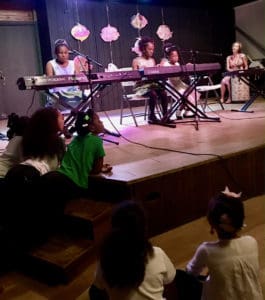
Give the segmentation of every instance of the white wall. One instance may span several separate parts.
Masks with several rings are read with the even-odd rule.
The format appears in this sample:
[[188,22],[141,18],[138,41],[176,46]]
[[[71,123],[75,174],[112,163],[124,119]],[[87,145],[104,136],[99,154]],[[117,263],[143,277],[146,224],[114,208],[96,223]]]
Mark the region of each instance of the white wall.
[[[240,29],[238,31],[236,28],[236,39],[243,44],[243,52],[248,55],[253,59],[265,59],[265,0],[259,0],[241,6],[235,7],[235,17],[236,27]],[[248,39],[240,30],[241,30],[245,33],[257,43],[260,47],[255,46],[255,43],[251,42],[251,39]],[[259,48],[262,46],[263,50]]]

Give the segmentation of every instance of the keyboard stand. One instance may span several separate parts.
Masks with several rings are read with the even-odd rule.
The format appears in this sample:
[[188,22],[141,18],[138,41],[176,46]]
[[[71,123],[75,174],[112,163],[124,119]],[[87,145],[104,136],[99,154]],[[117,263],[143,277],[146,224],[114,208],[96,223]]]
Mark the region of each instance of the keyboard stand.
[[[171,96],[175,102],[172,106],[168,111],[166,115],[162,118],[161,123],[164,124],[162,123],[168,124],[171,116],[175,114],[177,110],[182,109],[186,109],[187,111],[191,111],[194,115],[193,120],[189,120],[177,121],[177,120],[174,122],[179,123],[196,122],[197,125],[197,120],[202,120],[212,122],[220,122],[220,118],[218,117],[209,117],[195,105],[191,102],[188,100],[188,96],[196,89],[197,84],[201,77],[199,75],[198,77],[194,79],[183,94],[179,92],[171,85],[166,81],[158,81],[158,82],[162,88],[163,87]],[[198,129],[198,127],[196,124],[196,129]]]
[[241,80],[251,88],[254,92],[253,94],[247,102],[238,110],[233,109],[230,111],[237,112],[241,112],[252,113],[255,111],[247,111],[247,110],[252,104],[259,95],[263,97],[265,100],[265,94],[263,90],[259,89],[252,83],[244,77],[240,77],[240,81]]

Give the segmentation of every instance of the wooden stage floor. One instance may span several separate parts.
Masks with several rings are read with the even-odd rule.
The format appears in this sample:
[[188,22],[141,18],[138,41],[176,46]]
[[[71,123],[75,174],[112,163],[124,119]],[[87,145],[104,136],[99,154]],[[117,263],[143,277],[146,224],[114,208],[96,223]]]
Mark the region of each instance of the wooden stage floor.
[[[146,208],[151,226],[150,234],[154,235],[202,216],[205,214],[208,199],[227,184],[232,190],[241,191],[246,198],[263,194],[265,189],[265,102],[262,98],[256,100],[248,110],[254,113],[234,112],[230,110],[242,108],[242,104],[225,104],[225,110],[220,110],[220,105],[215,102],[209,105],[207,115],[220,117],[220,122],[213,122],[199,121],[197,130],[193,119],[176,124],[176,128],[171,128],[155,125],[148,125],[144,120],[139,118],[139,127],[135,127],[131,118],[124,120],[124,125],[119,125],[119,117],[116,112],[107,113],[111,121],[121,134],[120,138],[105,136],[114,141],[119,142],[119,146],[105,141],[106,156],[105,161],[113,166],[113,171],[109,174],[92,177],[96,193],[104,192],[103,199],[114,201],[129,198],[143,203]],[[101,113],[106,128],[114,132],[114,129],[105,115]],[[166,215],[166,221],[161,226],[161,214]]]
[[[264,145],[265,141],[265,100],[260,98],[260,101],[254,103],[249,110],[253,110],[253,113],[233,112],[229,110],[241,108],[242,104],[225,104],[225,111],[220,110],[219,104],[213,104],[209,106],[213,112],[206,113],[213,118],[219,115],[221,122],[206,122],[202,120],[198,124],[199,129],[195,130],[195,123],[192,118],[183,120],[185,123],[177,123],[175,129],[156,125],[149,125],[141,118],[136,118],[139,123],[139,127],[135,127],[131,118],[123,120],[124,125],[119,125],[119,116],[116,112],[108,112],[110,119],[122,135],[119,139],[111,136],[104,136],[113,141],[120,142],[118,146],[105,141],[106,156],[105,161],[113,166],[113,173],[105,176],[113,180],[130,182],[140,180],[144,178],[157,176],[158,174],[169,173],[177,169],[181,169],[194,164],[199,164],[212,159],[216,159],[217,156],[225,157],[232,154]],[[115,132],[114,128],[103,113],[101,113],[105,126],[109,130]]]

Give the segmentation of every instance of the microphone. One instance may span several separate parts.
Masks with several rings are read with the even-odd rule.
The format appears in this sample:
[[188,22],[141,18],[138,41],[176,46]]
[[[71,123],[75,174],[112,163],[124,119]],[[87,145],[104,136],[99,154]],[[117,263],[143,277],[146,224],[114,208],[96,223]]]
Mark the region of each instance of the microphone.
[[81,56],[87,59],[88,62],[92,62],[99,66],[99,67],[103,67],[104,66],[95,60],[89,57],[89,56],[82,53],[76,50],[73,49],[67,52],[70,54],[73,54]]

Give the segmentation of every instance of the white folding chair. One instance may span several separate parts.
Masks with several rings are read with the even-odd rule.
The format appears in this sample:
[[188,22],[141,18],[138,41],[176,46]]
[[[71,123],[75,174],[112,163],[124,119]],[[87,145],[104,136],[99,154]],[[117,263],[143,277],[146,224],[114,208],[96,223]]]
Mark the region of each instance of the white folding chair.
[[[136,94],[133,90],[135,83],[134,81],[123,81],[122,83],[121,81],[122,94],[120,112],[120,124],[122,124],[123,118],[128,117],[132,117],[136,126],[138,126],[138,124],[136,118],[138,116],[144,116],[144,120],[145,119],[147,114],[149,97],[145,96],[140,96]],[[136,113],[133,109],[133,107],[132,103],[138,103],[141,102],[144,106],[144,111],[139,113],[139,112]],[[117,70],[119,71],[128,71],[132,70],[131,66],[126,68],[121,68]],[[125,109],[124,103],[126,103],[128,110],[129,108],[129,113],[125,114],[124,113],[124,107]]]
[[214,91],[216,98],[220,105],[223,110],[224,110],[223,104],[220,101],[220,96],[217,91],[218,90],[220,90],[221,86],[221,84],[214,84],[210,76],[204,76],[203,79],[205,79],[209,82],[208,83],[207,85],[200,85],[196,86],[196,90],[199,92],[204,94],[205,92],[205,95],[203,99],[201,98],[200,100],[203,111],[205,111],[208,101],[208,95],[210,91]]

